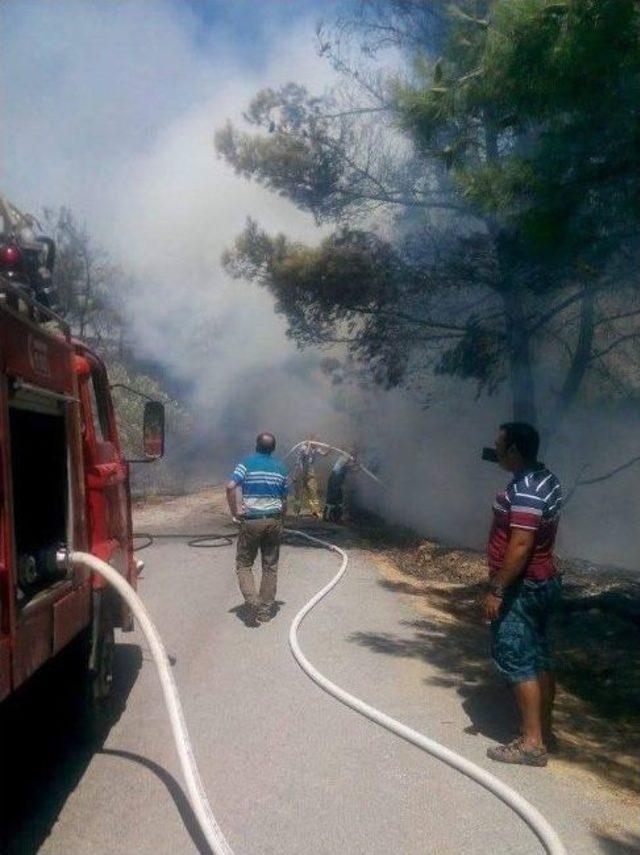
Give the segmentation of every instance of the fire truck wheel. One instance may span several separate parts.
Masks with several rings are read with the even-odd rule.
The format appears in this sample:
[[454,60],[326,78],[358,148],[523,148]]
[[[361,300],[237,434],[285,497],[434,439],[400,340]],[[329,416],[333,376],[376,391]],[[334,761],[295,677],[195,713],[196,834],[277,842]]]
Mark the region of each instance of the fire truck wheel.
[[97,648],[95,658],[95,668],[91,676],[92,690],[93,700],[99,702],[105,700],[110,694],[113,678],[114,647],[115,647],[114,631],[112,627],[105,627],[100,634],[97,643]]

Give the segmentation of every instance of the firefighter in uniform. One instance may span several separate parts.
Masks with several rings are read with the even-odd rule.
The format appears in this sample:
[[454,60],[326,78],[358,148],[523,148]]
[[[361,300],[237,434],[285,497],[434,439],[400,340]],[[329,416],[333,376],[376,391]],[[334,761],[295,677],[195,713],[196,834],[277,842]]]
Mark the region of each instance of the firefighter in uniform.
[[294,494],[293,509],[296,514],[300,514],[304,508],[307,507],[315,517],[321,518],[321,509],[318,491],[317,479],[314,466],[317,456],[324,457],[330,453],[330,449],[324,449],[319,446],[316,435],[312,435],[310,439],[301,446],[298,452],[293,478]]

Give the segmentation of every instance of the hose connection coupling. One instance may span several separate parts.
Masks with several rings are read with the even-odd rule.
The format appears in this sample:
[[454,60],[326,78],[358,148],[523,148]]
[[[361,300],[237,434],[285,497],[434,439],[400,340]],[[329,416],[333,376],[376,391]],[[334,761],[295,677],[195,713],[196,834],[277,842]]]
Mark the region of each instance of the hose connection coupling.
[[52,557],[58,572],[61,576],[66,576],[72,571],[72,564],[70,556],[70,551],[65,544],[60,544]]

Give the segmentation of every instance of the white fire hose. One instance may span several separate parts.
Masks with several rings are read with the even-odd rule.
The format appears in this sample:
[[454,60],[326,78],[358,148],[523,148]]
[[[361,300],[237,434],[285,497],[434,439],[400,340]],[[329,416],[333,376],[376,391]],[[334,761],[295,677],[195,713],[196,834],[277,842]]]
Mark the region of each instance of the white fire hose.
[[518,814],[536,835],[549,855],[567,855],[566,850],[557,833],[537,809],[512,788],[487,771],[436,741],[399,722],[336,685],[316,669],[307,659],[301,649],[297,635],[298,629],[303,620],[320,601],[334,588],[346,572],[349,560],[347,553],[337,546],[301,531],[286,530],[291,533],[336,552],[343,558],[338,573],[302,607],[292,622],[289,634],[289,643],[294,657],[304,672],[321,688],[347,706],[440,760],[485,788]]
[[127,581],[110,565],[90,554],[82,552],[70,552],[67,558],[72,567],[85,567],[97,573],[116,589],[131,609],[147,640],[159,677],[175,743],[187,788],[189,800],[200,828],[214,855],[234,855],[215,819],[200,778],[188,733],[180,700],[167,655],[160,636],[140,598]]

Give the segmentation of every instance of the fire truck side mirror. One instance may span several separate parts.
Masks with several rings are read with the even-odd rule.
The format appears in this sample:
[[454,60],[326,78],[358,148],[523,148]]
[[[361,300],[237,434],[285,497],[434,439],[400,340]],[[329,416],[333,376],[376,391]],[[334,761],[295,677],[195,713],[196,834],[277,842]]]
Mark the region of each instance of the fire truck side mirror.
[[143,425],[143,445],[145,457],[150,460],[162,458],[164,454],[165,428],[165,415],[164,406],[161,402],[155,401],[147,401],[144,406]]

